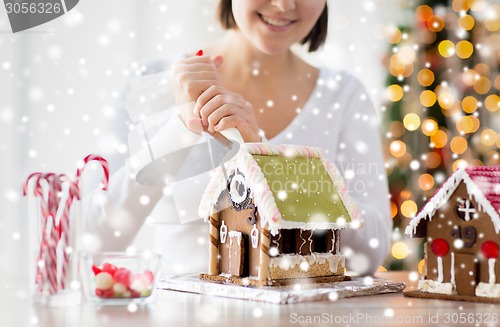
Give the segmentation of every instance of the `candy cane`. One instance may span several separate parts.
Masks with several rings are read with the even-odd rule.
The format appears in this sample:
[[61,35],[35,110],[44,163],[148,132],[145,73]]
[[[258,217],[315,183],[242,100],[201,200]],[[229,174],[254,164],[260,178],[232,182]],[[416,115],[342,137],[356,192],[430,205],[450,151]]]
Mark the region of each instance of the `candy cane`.
[[[105,191],[109,183],[109,173],[108,162],[100,156],[91,154],[84,158],[82,167],[77,170],[75,181],[72,181],[64,174],[57,175],[53,173],[44,173],[37,172],[29,175],[23,187],[23,194],[27,195],[30,180],[36,177],[36,182],[33,189],[33,194],[38,199],[40,206],[42,219],[41,224],[41,238],[35,280],[39,291],[43,292],[46,288],[51,295],[59,290],[58,275],[58,268],[57,247],[60,242],[63,242],[63,256],[62,260],[60,284],[62,289],[65,289],[66,275],[68,270],[69,260],[67,249],[69,245],[70,217],[70,210],[75,198],[80,200],[80,191],[79,182],[83,171],[87,163],[91,161],[98,161],[102,166],[104,173],[104,178],[102,183],[102,187]],[[60,220],[56,224],[56,217],[61,205],[62,182],[69,182],[68,195],[66,200],[63,204]],[[48,187],[47,193],[45,191],[41,181],[45,181]],[[50,235],[47,235],[47,229],[50,229]]]
[[[33,193],[39,200],[42,215],[41,234],[42,237],[40,247],[39,256],[37,262],[37,268],[35,281],[40,292],[43,292],[45,285],[49,284],[49,292],[52,293],[57,289],[57,284],[52,274],[47,271],[47,266],[50,266],[50,258],[49,241],[46,234],[47,225],[52,214],[54,201],[53,198],[53,192],[51,192],[52,184],[52,180],[55,174],[50,173],[46,174],[38,173],[39,172],[29,175],[23,187],[23,192],[26,196],[28,192],[28,186],[31,179],[36,176],[37,178]],[[49,188],[48,197],[46,200],[41,181],[44,180],[48,183]],[[43,263],[43,267],[42,269],[41,263]]]
[[61,277],[61,285],[62,289],[66,288],[65,282],[69,264],[69,259],[67,251],[69,246],[70,216],[70,212],[72,204],[75,198],[80,199],[79,189],[76,183],[72,181],[64,175],[64,179],[69,183],[68,196],[63,206],[63,210],[61,218],[59,224],[59,233],[64,245],[63,248],[63,261]]
[[79,185],[79,181],[81,177],[83,171],[86,165],[91,161],[98,161],[101,165],[103,169],[104,174],[104,178],[102,184],[102,190],[106,190],[109,183],[109,171],[108,162],[102,157],[97,155],[91,154],[90,154],[84,158],[82,167],[78,168],[77,171],[76,176],[76,180],[75,182],[78,187]]

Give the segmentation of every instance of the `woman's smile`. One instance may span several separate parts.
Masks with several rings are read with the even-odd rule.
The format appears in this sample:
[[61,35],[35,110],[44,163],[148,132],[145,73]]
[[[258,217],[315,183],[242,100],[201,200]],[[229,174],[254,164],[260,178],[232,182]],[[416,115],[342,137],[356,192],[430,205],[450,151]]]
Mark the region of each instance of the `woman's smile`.
[[258,13],[258,15],[260,19],[264,24],[269,29],[274,32],[279,32],[287,30],[288,28],[294,24],[297,20],[290,19],[282,17],[276,16],[267,15]]

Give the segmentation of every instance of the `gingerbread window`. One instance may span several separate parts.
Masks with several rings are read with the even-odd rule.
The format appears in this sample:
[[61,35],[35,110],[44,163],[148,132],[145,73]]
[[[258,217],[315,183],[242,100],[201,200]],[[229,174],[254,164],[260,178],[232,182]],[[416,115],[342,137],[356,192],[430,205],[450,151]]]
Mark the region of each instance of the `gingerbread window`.
[[459,218],[465,221],[468,221],[472,219],[476,213],[476,211],[474,206],[472,202],[468,199],[458,199],[456,205],[456,212]]

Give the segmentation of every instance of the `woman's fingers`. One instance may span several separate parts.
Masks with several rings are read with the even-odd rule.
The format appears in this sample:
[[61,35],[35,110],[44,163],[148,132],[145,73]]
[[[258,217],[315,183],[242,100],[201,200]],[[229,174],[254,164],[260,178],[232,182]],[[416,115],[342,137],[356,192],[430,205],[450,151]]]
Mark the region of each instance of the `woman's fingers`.
[[231,94],[218,94],[208,101],[200,110],[199,114],[202,120],[202,123],[206,126],[213,127],[220,118],[222,118],[226,113],[228,106],[231,108],[236,109],[236,113],[243,115],[245,114],[243,110],[244,106],[244,101],[239,97],[235,96]]

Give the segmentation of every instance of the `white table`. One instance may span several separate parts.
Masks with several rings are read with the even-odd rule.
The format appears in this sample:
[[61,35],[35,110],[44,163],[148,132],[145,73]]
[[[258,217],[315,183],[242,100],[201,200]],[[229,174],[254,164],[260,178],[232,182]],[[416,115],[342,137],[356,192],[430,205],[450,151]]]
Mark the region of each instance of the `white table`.
[[[133,327],[152,326],[215,326],[219,327],[248,326],[256,327],[273,326],[441,326],[474,326],[469,323],[459,323],[461,317],[474,317],[475,322],[496,315],[500,316],[500,305],[450,301],[416,299],[403,297],[402,293],[350,298],[329,302],[319,302],[288,305],[278,305],[168,291],[159,291],[152,303],[145,307],[138,307],[137,311],[131,313],[126,306],[118,307],[97,307],[90,303],[68,308],[47,308],[33,305],[24,282],[17,280],[6,280],[0,288],[0,326],[5,327],[32,326],[51,326],[58,327],[87,326],[92,327],[107,326]],[[406,282],[409,288],[415,288],[415,282],[408,282],[409,272],[387,272],[376,274],[380,278]],[[498,326],[500,322],[490,324],[482,323],[477,326]],[[392,321],[388,320],[387,315],[392,315]],[[318,323],[313,324],[315,318]]]

